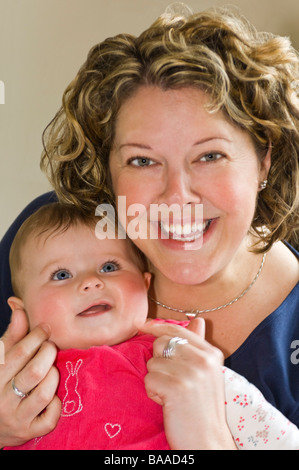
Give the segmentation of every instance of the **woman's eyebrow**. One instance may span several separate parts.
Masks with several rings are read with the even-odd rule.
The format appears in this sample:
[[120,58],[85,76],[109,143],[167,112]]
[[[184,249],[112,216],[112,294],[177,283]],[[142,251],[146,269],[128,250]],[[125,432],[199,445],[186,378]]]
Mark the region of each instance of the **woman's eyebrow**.
[[214,136],[210,137],[204,138],[198,141],[197,141],[192,145],[195,146],[199,145],[215,140],[223,140],[230,143],[232,142],[232,140],[226,137],[222,136]]
[[151,150],[151,147],[149,145],[137,143],[125,143],[120,145],[119,144],[118,150],[119,150],[125,147],[134,147],[144,149]]
[[[152,147],[149,145],[140,143],[132,142],[127,142],[129,143],[125,143],[118,146],[117,150],[120,150],[125,147],[133,147],[137,148],[142,149],[152,150]],[[224,140],[230,143],[232,142],[229,138],[222,136],[214,136],[210,137],[205,137],[194,143],[193,146],[200,145],[210,141],[217,140]]]

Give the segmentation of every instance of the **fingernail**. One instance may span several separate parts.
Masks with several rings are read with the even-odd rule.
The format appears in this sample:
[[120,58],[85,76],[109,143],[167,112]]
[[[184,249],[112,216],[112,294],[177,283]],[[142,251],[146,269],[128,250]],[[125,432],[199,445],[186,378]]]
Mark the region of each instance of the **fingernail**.
[[39,326],[46,332],[49,337],[51,333],[51,328],[49,324],[44,323]]

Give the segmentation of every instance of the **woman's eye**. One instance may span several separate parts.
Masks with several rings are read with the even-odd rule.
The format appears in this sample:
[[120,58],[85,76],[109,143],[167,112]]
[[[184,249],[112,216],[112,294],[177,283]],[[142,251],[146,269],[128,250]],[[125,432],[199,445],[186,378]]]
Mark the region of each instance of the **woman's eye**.
[[72,278],[72,276],[69,272],[69,271],[63,269],[63,270],[56,271],[56,272],[52,274],[51,279],[56,281],[60,281]]
[[129,164],[133,166],[142,167],[150,166],[154,164],[155,164],[155,162],[149,158],[145,157],[134,157],[129,160]]
[[223,155],[219,153],[215,152],[211,152],[211,153],[206,154],[200,158],[200,161],[209,162],[213,162],[218,160],[223,157]]
[[120,267],[118,263],[114,262],[106,262],[102,267],[100,271],[102,273],[108,273],[116,271],[120,269]]

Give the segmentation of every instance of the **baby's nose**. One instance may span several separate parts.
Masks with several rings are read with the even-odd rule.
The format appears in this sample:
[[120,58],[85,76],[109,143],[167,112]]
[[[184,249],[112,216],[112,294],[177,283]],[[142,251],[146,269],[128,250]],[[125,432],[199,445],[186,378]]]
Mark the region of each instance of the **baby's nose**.
[[99,277],[95,276],[89,276],[84,279],[81,284],[80,289],[83,292],[87,292],[94,289],[100,289],[104,287],[104,283],[103,282]]

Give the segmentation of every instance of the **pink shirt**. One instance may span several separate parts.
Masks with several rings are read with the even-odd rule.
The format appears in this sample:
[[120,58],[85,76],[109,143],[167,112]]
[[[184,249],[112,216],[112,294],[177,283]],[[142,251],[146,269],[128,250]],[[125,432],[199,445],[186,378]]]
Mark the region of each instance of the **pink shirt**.
[[169,449],[163,429],[163,421],[162,408],[147,397],[144,384],[144,377],[147,373],[146,364],[152,353],[153,337],[148,335],[140,335],[118,345],[95,347],[85,350],[75,349],[60,351],[57,358],[57,366],[61,378],[57,394],[62,402],[62,415],[55,430],[45,436],[34,439],[21,446],[14,448],[21,450],[58,450],[62,449],[69,450],[82,449],[86,450],[149,449]]

